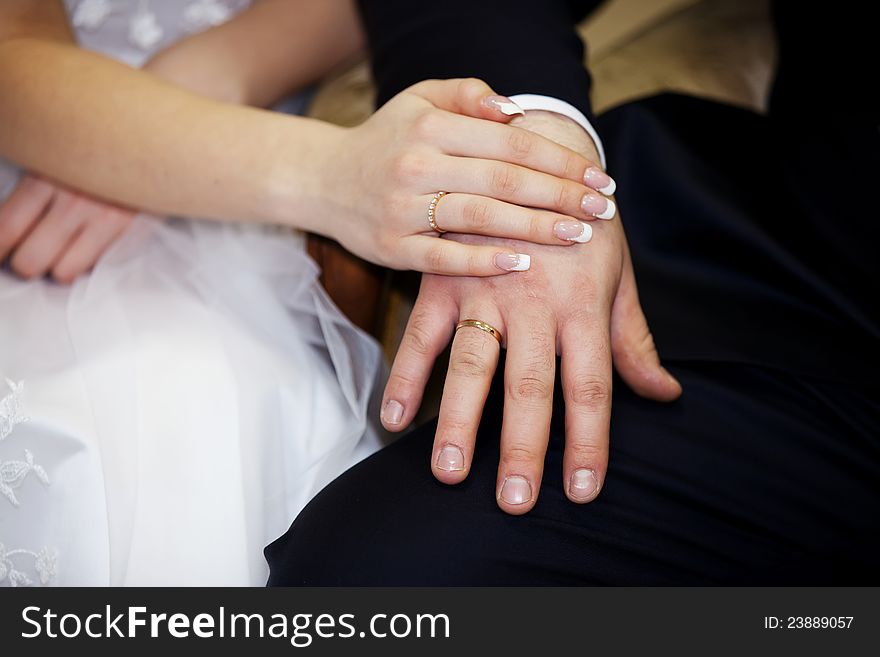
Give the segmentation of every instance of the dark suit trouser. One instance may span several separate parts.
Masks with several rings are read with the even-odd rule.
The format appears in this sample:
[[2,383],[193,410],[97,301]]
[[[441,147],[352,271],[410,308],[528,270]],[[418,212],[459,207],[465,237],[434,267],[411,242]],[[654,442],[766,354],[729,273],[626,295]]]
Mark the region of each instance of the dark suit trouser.
[[[435,424],[423,426],[333,481],[300,515],[286,534],[267,548],[271,585],[832,584],[880,584],[880,417],[877,242],[880,139],[876,124],[858,115],[832,121],[821,130],[691,98],[666,95],[622,106],[600,118],[645,309],[665,363],[684,385],[681,400],[668,406],[640,399],[615,379],[609,471],[600,498],[588,505],[573,505],[562,493],[563,409],[558,385],[545,475],[537,507],[524,517],[511,517],[498,510],[494,497],[502,405],[500,376],[487,404],[471,474],[464,484],[450,488],[434,481],[428,467]],[[838,172],[843,186],[816,183],[817,167]]]

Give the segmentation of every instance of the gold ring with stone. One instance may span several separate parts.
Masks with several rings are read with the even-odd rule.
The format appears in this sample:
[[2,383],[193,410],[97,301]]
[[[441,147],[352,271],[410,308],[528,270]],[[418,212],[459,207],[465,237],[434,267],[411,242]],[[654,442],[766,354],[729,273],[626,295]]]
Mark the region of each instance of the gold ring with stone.
[[429,205],[427,216],[430,227],[439,234],[441,234],[448,232],[440,228],[436,222],[436,210],[440,200],[444,196],[448,193],[444,191],[438,191],[433,197]]

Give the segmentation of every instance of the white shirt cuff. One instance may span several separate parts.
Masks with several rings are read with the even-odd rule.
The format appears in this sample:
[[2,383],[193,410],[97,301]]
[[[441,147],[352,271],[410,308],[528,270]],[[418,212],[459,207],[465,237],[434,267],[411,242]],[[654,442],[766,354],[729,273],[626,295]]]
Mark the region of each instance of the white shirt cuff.
[[539,110],[557,113],[567,117],[579,124],[591,137],[598,151],[601,166],[606,169],[606,162],[604,148],[602,142],[593,126],[582,112],[572,105],[554,97],[532,94],[518,94],[509,98],[525,111],[534,110]]

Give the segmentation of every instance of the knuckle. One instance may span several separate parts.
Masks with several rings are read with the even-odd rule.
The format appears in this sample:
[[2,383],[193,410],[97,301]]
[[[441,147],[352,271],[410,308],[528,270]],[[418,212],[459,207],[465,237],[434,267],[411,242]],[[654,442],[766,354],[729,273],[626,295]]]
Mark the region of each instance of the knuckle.
[[540,454],[536,448],[526,443],[516,443],[503,447],[503,460],[509,464],[513,463],[530,464],[540,459]]
[[458,90],[460,97],[468,99],[475,98],[481,95],[485,92],[485,85],[482,80],[474,77],[470,77],[466,78],[462,78],[459,83]]
[[575,378],[569,386],[569,403],[589,409],[598,409],[606,406],[610,403],[611,393],[611,388],[609,383],[605,380],[599,377],[591,375],[583,375]]
[[[448,259],[443,244],[439,244],[428,248],[425,254],[425,264],[428,271],[438,273],[446,271],[448,264]],[[441,240],[434,240],[440,243]]]
[[417,315],[413,315],[408,326],[405,333],[406,347],[419,356],[427,356],[431,354],[433,342],[432,337],[433,334],[427,317],[421,314]]
[[427,170],[427,165],[423,157],[411,151],[407,150],[399,154],[392,160],[391,167],[391,175],[393,180],[403,183],[410,183],[419,179],[424,176]]
[[489,202],[481,199],[471,199],[466,202],[462,208],[462,216],[468,227],[480,231],[488,230],[494,224],[496,219],[494,210]]
[[586,168],[580,155],[572,151],[566,151],[562,162],[563,170],[565,173],[566,177],[582,180]]
[[556,210],[565,211],[572,203],[572,199],[571,188],[564,182],[558,182],[555,188],[553,198],[554,207]]
[[442,133],[445,121],[445,118],[440,110],[432,108],[424,111],[413,121],[413,135],[417,141],[424,142],[432,142],[436,137]]
[[527,372],[508,386],[508,394],[511,399],[516,402],[521,402],[532,403],[549,401],[552,397],[552,384],[545,379],[539,372]]
[[470,345],[457,351],[450,363],[450,375],[467,379],[482,379],[487,377],[491,374],[490,365],[485,354],[481,353],[476,345]]
[[477,247],[472,247],[467,251],[465,269],[468,275],[478,276],[488,268],[484,263],[484,251]]
[[542,242],[547,239],[547,223],[542,216],[535,214],[530,214],[526,216],[526,234],[528,241],[535,243]]
[[407,402],[409,393],[416,385],[416,381],[405,373],[394,371],[389,376],[388,382],[386,386],[385,395],[387,399],[394,399],[400,402]]
[[605,449],[591,443],[577,442],[567,441],[565,449],[569,458],[575,463],[579,465],[598,465],[604,461]]
[[515,194],[519,189],[521,185],[521,179],[515,169],[509,166],[502,165],[500,166],[494,166],[490,169],[488,184],[491,193],[496,196],[509,196]]
[[512,157],[518,160],[526,159],[534,149],[534,140],[532,136],[524,130],[511,128],[507,137],[507,145]]

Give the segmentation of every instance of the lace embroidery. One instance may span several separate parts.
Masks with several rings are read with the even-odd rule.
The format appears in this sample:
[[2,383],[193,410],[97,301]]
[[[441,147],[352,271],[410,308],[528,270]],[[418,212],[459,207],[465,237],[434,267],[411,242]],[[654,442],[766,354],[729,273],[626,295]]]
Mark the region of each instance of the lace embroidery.
[[15,489],[21,486],[27,476],[32,473],[47,487],[50,483],[49,478],[44,468],[34,462],[34,458],[30,450],[24,450],[25,461],[0,461],[0,494],[4,495],[15,507],[21,506],[15,494]]
[[[145,52],[153,50],[165,37],[165,32],[156,14],[151,8],[148,0],[137,0],[137,7],[129,19],[128,28],[128,39],[130,43]],[[188,31],[198,31],[225,23],[232,17],[234,11],[221,0],[193,0],[183,10],[182,16],[185,27]],[[80,0],[70,12],[72,26],[78,29],[94,31],[99,29],[111,15],[124,10],[126,2],[122,0]]]
[[[38,552],[24,549],[7,550],[4,544],[0,542],[0,584],[7,583],[10,587],[30,586],[38,582],[45,586],[57,577],[58,552],[45,546]],[[31,473],[47,487],[51,482],[44,468],[35,462],[33,455],[29,450],[24,450],[24,460],[0,461],[0,492],[15,507],[20,507],[15,491]],[[0,441],[6,439],[12,432],[16,425],[28,420],[23,411],[22,396],[25,383],[4,379],[11,392],[0,400]],[[16,564],[23,561],[32,562],[27,569]],[[34,577],[27,573],[31,572],[35,573]]]
[[132,17],[129,24],[129,40],[140,49],[144,51],[148,51],[154,48],[162,39],[164,35],[164,31],[158,22],[156,14],[150,11],[147,0],[141,0],[138,8],[136,12]]
[[116,9],[109,0],[82,0],[73,11],[71,15],[71,22],[73,26],[79,29],[94,30],[98,29]]
[[232,10],[218,0],[194,0],[185,10],[183,16],[189,30],[195,30],[218,26],[226,22],[231,18]]
[[21,398],[24,387],[24,382],[16,382],[6,379],[5,381],[11,392],[5,396],[0,401],[0,441],[5,440],[12,432],[16,425],[27,421],[29,419],[22,413],[22,407]]
[[44,546],[39,553],[24,549],[6,550],[4,545],[0,542],[0,584],[7,581],[11,587],[28,586],[34,585],[34,581],[28,573],[16,566],[16,560],[20,561],[25,560],[33,562],[32,567],[40,584],[47,585],[57,576],[57,553]]

